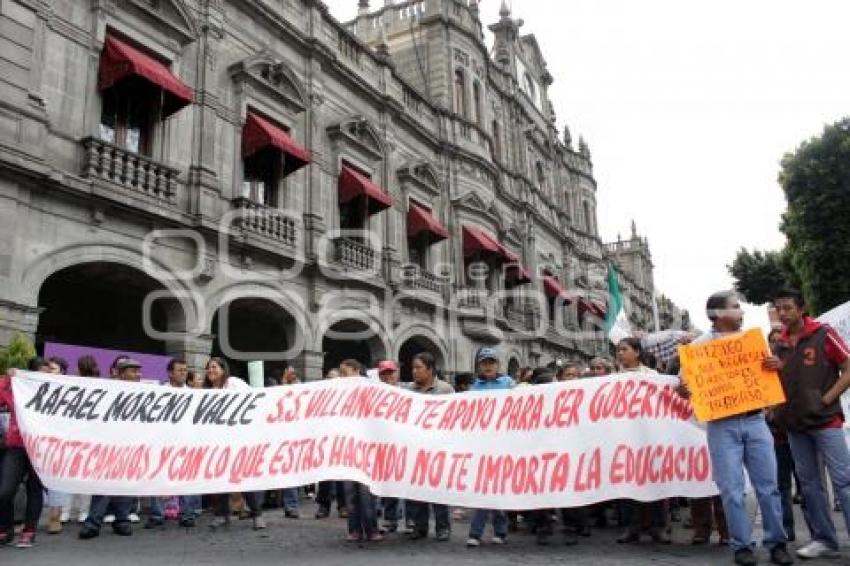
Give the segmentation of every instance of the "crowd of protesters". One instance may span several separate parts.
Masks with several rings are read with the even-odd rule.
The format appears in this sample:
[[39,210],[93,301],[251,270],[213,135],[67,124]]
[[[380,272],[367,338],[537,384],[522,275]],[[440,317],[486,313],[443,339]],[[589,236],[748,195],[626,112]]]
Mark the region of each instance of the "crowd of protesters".
[[[558,519],[562,522],[565,544],[576,544],[594,529],[615,523],[624,530],[617,543],[637,544],[645,534],[655,544],[670,544],[671,522],[681,521],[681,507],[689,507],[693,545],[709,544],[714,529],[720,545],[729,547],[735,564],[757,564],[752,523],[745,507],[745,470],[760,510],[763,543],[774,565],[794,562],[786,544],[797,539],[793,510],[792,477],[796,479],[810,541],[795,551],[803,559],[837,556],[839,545],[827,495],[825,470],[832,482],[836,509],[844,512],[845,526],[850,528],[850,460],[839,397],[850,384],[850,350],[834,330],[807,317],[800,293],[785,289],[774,298],[783,327],[770,334],[771,354],[764,361],[765,370],[777,371],[788,400],[782,405],[707,422],[707,440],[719,496],[686,500],[678,498],[644,502],[626,500],[605,502],[580,508],[509,511],[494,509],[454,510],[431,502],[375,497],[365,485],[352,481],[324,481],[316,485],[265,492],[140,499],[105,495],[84,496],[54,492],[46,492],[28,458],[15,418],[10,377],[0,379],[0,410],[5,410],[3,444],[0,453],[0,545],[33,546],[43,507],[47,507],[46,533],[60,533],[75,511],[81,540],[97,537],[105,523],[118,535],[129,536],[143,506],[148,510],[144,529],[162,528],[170,518],[186,529],[195,527],[203,509],[212,509],[211,529],[227,528],[234,514],[252,521],[253,530],[266,529],[263,510],[273,502],[290,519],[298,519],[301,493],[315,496],[317,521],[330,517],[335,502],[338,516],[346,520],[346,541],[367,543],[402,534],[413,540],[428,538],[433,518],[435,540],[448,542],[454,523],[469,517],[467,547],[480,547],[489,523],[493,532],[488,543],[501,546],[523,523],[542,546],[552,543]],[[680,374],[674,347],[629,336],[616,344],[616,359],[594,358],[589,363],[567,362],[536,368],[521,367],[513,377],[504,373],[497,349],[482,346],[475,355],[475,374],[456,374],[453,385],[444,379],[432,353],[419,352],[411,360],[412,382],[400,384],[398,363],[385,359],[375,365],[381,382],[425,395],[449,395],[471,391],[492,391],[622,373],[645,377],[659,373]],[[201,372],[191,370],[183,360],[172,358],[167,367],[168,387],[219,388],[249,388],[246,382],[230,373],[226,360],[211,357]],[[744,317],[736,293],[719,291],[707,300],[706,311],[713,328],[701,335],[676,334],[673,343],[708,341],[741,331]],[[141,381],[141,363],[121,355],[109,368],[109,378],[134,382]],[[359,379],[367,375],[362,363],[348,358],[327,373],[326,379]],[[58,358],[32,358],[28,370],[68,374],[67,362]],[[300,382],[295,370],[289,367],[272,373],[265,386],[290,385]],[[15,541],[14,498],[23,484],[26,498],[23,524]],[[93,357],[80,357],[75,375],[96,378],[101,374]],[[679,393],[690,395],[683,381]]]

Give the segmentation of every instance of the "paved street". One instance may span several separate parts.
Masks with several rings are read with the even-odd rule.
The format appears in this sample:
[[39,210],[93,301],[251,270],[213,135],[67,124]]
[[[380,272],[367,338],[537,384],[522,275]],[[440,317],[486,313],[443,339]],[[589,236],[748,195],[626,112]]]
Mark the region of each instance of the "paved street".
[[[272,564],[368,566],[394,565],[419,566],[486,564],[490,566],[568,564],[601,566],[627,564],[708,566],[731,563],[727,551],[716,546],[693,547],[687,543],[692,533],[677,522],[673,531],[674,545],[656,546],[647,542],[638,546],[616,544],[618,529],[611,528],[595,531],[590,539],[582,539],[577,547],[565,547],[555,538],[549,547],[538,547],[527,533],[512,534],[508,545],[501,547],[485,545],[478,549],[467,549],[464,544],[468,523],[455,523],[452,542],[408,541],[403,534],[389,535],[386,541],[360,547],[343,541],[344,522],[336,518],[319,521],[313,519],[314,504],[304,501],[301,520],[283,520],[281,510],[269,510],[266,515],[270,528],[260,532],[251,531],[250,521],[236,521],[225,532],[212,532],[207,527],[210,518],[205,515],[198,528],[188,531],[170,522],[166,528],[147,532],[137,524],[134,536],[127,538],[114,536],[108,526],[99,539],[84,542],[77,539],[77,525],[71,525],[62,535],[50,536],[40,534],[35,549],[23,550],[12,547],[0,549],[0,564],[7,566],[20,564],[46,566],[66,566],[70,564],[160,566],[228,564],[249,566]],[[850,560],[843,558],[838,560],[810,561],[806,565],[850,564]],[[845,556],[850,555],[845,538]],[[841,519],[836,515],[836,525],[842,525]]]

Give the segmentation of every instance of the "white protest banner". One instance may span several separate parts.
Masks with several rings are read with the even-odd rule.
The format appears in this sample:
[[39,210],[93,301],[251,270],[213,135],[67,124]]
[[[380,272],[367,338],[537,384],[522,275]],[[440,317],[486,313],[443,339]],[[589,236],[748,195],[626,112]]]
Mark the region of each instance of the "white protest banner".
[[[850,344],[850,300],[820,316],[817,320],[833,327],[846,343]],[[841,403],[844,414],[846,418],[850,418],[850,391],[846,391],[841,397]],[[850,423],[845,421],[845,427],[850,426]]]
[[676,378],[643,374],[631,374],[499,391],[430,396],[364,379],[340,379],[257,390],[197,390],[20,372],[13,379],[16,413],[33,466],[48,488],[66,492],[137,496],[250,491],[302,485],[326,479],[354,480],[366,484],[378,495],[481,508],[520,509],[567,507],[620,498],[651,500],[675,496],[699,497],[716,494],[704,432],[692,419],[691,405],[675,393]]

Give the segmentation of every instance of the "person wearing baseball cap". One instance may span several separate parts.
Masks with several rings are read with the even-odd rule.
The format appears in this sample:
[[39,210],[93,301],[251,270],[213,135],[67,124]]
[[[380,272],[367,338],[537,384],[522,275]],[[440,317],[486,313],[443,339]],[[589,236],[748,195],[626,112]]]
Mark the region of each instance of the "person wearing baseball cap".
[[399,384],[399,368],[395,361],[391,360],[383,360],[377,363],[377,367],[379,378],[383,383],[394,386]]
[[[499,356],[495,349],[491,347],[481,347],[475,356],[476,366],[476,376],[472,384],[471,391],[482,391],[510,389],[514,386],[512,378],[501,371]],[[479,547],[488,517],[492,513],[494,535],[490,541],[494,544],[504,544],[507,538],[508,524],[506,512],[499,510],[476,509],[472,516],[467,547]]]

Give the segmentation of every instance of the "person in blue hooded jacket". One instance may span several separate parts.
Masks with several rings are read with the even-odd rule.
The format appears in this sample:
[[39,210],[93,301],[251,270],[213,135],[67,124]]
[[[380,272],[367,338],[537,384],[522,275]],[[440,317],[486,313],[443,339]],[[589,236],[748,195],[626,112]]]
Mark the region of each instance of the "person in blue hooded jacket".
[[[502,373],[499,358],[494,348],[484,347],[479,350],[476,356],[476,375],[471,387],[471,391],[481,391],[507,389],[511,389],[514,383],[511,377]],[[494,535],[490,541],[494,544],[504,544],[507,538],[508,526],[507,516],[504,511],[498,510],[476,509],[472,516],[467,547],[479,547],[488,517],[492,514]]]

